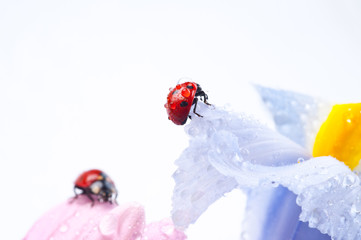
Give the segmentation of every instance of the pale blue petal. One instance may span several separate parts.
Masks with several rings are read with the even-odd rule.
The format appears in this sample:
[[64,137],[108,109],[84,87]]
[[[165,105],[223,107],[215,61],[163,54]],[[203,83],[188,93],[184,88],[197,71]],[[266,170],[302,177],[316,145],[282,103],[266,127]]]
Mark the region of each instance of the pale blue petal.
[[320,99],[306,95],[290,91],[276,89],[264,87],[259,85],[255,85],[256,90],[258,91],[263,101],[269,110],[272,116],[278,132],[311,151],[312,149],[313,141],[321,125],[325,120],[332,107],[332,104]]
[[[318,230],[312,229],[298,220],[299,212],[302,221],[308,221],[311,226],[331,235],[336,239],[352,239],[360,233],[354,229],[361,229],[359,225],[349,216],[351,211],[354,215],[360,214],[351,203],[359,203],[352,191],[361,192],[358,177],[351,172],[347,167],[338,161],[329,157],[306,160],[310,158],[309,152],[282,135],[263,126],[253,119],[246,116],[238,115],[217,108],[199,104],[197,110],[203,117],[192,116],[192,121],[186,127],[186,131],[190,137],[190,144],[177,161],[178,169],[174,176],[176,185],[173,197],[173,219],[176,225],[186,228],[189,224],[194,223],[203,212],[211,204],[225,193],[237,187],[244,188],[254,188],[259,187],[273,189],[266,190],[260,195],[251,195],[248,216],[253,213],[253,218],[247,218],[250,228],[245,227],[251,239],[298,239],[302,236],[307,236],[311,239],[329,239],[328,235],[322,235]],[[335,232],[335,228],[353,230],[347,235],[346,231]],[[347,194],[347,201],[336,201],[337,197],[342,199]],[[302,206],[302,212],[296,204],[296,194],[298,204]],[[347,215],[341,218],[344,222],[338,222],[342,214]],[[274,189],[279,184],[285,186]],[[292,193],[284,187],[290,189]],[[333,190],[333,194],[328,193]]]

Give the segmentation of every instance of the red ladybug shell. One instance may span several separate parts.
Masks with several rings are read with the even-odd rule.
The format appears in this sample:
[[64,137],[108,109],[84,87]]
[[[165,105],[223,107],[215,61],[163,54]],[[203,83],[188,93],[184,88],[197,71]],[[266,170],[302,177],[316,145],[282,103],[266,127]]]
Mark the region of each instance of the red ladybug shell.
[[76,180],[75,182],[75,186],[82,188],[87,188],[93,183],[98,180],[102,180],[103,179],[102,175],[102,171],[95,169],[94,169],[82,173]]
[[167,102],[165,105],[168,114],[168,118],[176,124],[181,125],[185,124],[194,100],[197,89],[197,84],[193,82],[184,82],[186,83],[178,84],[175,88],[171,89],[167,97]]

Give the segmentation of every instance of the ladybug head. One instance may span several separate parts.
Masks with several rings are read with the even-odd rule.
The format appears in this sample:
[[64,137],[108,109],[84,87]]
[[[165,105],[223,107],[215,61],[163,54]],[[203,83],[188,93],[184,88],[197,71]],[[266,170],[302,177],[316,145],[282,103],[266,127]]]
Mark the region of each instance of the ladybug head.
[[98,200],[104,202],[111,202],[111,203],[115,201],[117,196],[117,191],[112,181],[108,176],[103,173],[102,172],[98,180],[93,182],[89,187],[90,193],[98,196]]
[[99,200],[102,201],[107,202],[111,202],[115,201],[115,200],[117,196],[117,192],[115,188],[113,183],[109,181],[105,180],[104,182],[103,180],[103,185],[99,192],[98,197],[99,195]]

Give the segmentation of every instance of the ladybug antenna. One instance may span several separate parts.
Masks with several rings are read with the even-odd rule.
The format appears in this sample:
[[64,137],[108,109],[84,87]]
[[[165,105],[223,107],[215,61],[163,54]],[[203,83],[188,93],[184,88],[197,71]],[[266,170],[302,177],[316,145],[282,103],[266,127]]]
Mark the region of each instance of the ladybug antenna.
[[188,82],[192,82],[192,79],[189,77],[182,77],[178,79],[177,84],[177,85],[181,83]]

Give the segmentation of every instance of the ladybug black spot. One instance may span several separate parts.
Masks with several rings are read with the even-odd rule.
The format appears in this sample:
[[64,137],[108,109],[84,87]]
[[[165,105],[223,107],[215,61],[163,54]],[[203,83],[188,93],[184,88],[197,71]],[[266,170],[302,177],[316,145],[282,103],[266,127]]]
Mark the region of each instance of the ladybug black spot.
[[184,101],[183,100],[180,104],[181,107],[186,107],[188,104],[188,102]]
[[189,89],[193,89],[194,87],[191,85],[187,85],[188,90]]

